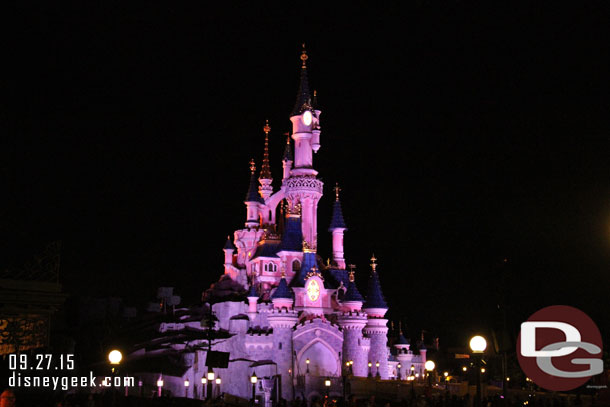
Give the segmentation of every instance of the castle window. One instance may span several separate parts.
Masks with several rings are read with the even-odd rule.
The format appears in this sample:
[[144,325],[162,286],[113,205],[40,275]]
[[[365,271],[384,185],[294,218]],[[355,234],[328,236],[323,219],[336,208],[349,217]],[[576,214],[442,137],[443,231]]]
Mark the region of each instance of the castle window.
[[292,263],[292,270],[293,272],[297,272],[300,271],[301,267],[301,263],[297,260],[295,259]]
[[264,264],[264,271],[267,272],[276,272],[277,270],[277,266],[275,263],[271,262]]
[[279,346],[279,350],[282,350],[282,344],[280,341]]

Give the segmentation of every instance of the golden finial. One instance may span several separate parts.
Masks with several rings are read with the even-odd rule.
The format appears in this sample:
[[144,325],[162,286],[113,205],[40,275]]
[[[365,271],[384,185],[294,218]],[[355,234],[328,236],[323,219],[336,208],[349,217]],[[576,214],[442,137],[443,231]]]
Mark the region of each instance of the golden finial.
[[370,259],[372,263],[370,264],[373,272],[376,272],[377,263],[376,265],[377,257],[376,259],[374,253]]
[[317,97],[317,90],[314,90],[313,92],[313,96],[316,97]]
[[285,268],[286,268],[285,262],[284,260],[281,264],[281,278],[285,278],[286,276]]
[[349,273],[349,280],[350,282],[354,282],[355,280],[355,273],[354,269],[357,267],[353,264],[349,264],[348,266],[350,270]]
[[302,44],[303,49],[300,58],[302,61],[302,68],[306,68],[306,61],[308,58],[305,46],[305,43]]
[[252,174],[254,174],[256,170],[256,167],[254,159],[251,159],[250,164],[249,162],[250,166],[250,169]]
[[327,258],[327,267],[330,267],[330,258]]
[[267,118],[265,125],[263,129],[266,134],[268,134],[270,132],[271,128],[269,125],[269,122]]
[[342,189],[338,186],[338,182],[336,182],[336,184],[334,188],[333,188],[335,192],[336,197],[336,201],[339,201],[339,193],[341,190]]

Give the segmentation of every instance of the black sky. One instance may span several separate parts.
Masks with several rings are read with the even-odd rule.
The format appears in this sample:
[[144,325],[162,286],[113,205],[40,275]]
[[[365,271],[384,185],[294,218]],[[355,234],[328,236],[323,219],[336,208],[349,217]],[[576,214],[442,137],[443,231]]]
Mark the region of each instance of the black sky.
[[119,295],[135,305],[154,298],[157,286],[172,285],[191,304],[221,274],[223,239],[244,222],[249,158],[262,159],[263,121],[269,118],[272,129],[271,153],[276,186],[282,172],[279,160],[298,84],[300,43],[308,43],[310,82],[318,91],[322,112],[322,148],[313,160],[327,186],[319,210],[320,253],[330,255],[327,227],[332,203],[330,189],[336,180],[342,184],[348,261],[357,264],[360,285],[368,274],[367,260],[374,251],[393,319],[403,318],[411,336],[423,328],[459,344],[474,328],[491,325],[501,287],[507,296],[511,324],[516,324],[544,305],[567,304],[582,308],[608,333],[610,222],[608,59],[608,3],[578,3],[421,1],[406,5],[357,3],[346,9],[304,3],[294,8],[257,8],[247,1],[222,10],[203,4],[87,2],[71,6],[19,4],[9,20],[1,83],[6,100],[0,162],[2,173],[1,266],[19,266],[53,240],[63,241],[61,279],[69,293],[100,296]]

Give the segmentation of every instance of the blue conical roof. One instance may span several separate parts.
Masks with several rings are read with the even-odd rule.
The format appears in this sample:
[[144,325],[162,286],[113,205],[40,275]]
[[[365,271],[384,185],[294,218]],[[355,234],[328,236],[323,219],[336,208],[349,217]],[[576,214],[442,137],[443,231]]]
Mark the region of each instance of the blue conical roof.
[[290,137],[288,137],[287,140],[286,146],[284,151],[283,158],[284,161],[294,161],[293,155],[290,142]]
[[396,342],[397,345],[409,345],[409,342],[405,337],[402,332],[401,330],[398,337],[398,338]]
[[307,71],[306,64],[307,56],[304,50],[301,58],[303,62],[301,69],[299,87],[296,100],[294,107],[290,116],[300,115],[306,110],[311,110],[311,97],[309,87]]
[[366,301],[363,308],[378,308],[387,309],[388,307],[382,292],[378,274],[375,270],[371,274],[368,284],[367,290]]
[[252,172],[249,186],[246,197],[245,202],[255,202],[264,203],[264,202],[263,198],[259,195],[258,190],[258,182],[256,176],[254,172]]
[[249,293],[248,291],[247,297],[259,297],[259,295],[257,291],[254,283],[253,282],[250,286]]
[[289,299],[293,299],[294,295],[293,291],[289,288],[287,283],[285,277],[282,277],[277,288],[271,297],[271,299],[282,299],[280,298]]
[[223,248],[225,250],[235,250],[236,248],[231,241],[230,237],[228,235],[227,240]]
[[347,229],[343,216],[340,202],[338,199],[334,202],[333,209],[333,210],[329,231],[340,228]]
[[349,281],[347,285],[347,288],[343,301],[355,301],[364,302],[364,299],[358,290],[354,281]]

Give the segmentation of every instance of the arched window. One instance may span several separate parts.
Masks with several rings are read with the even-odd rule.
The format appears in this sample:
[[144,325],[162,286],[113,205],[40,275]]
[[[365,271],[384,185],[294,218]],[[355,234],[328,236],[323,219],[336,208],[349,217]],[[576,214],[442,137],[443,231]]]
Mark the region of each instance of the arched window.
[[269,263],[264,263],[264,271],[267,272],[269,271]]
[[301,264],[296,258],[292,263],[292,270],[293,272],[297,272],[301,270]]
[[272,272],[276,272],[277,270],[277,265],[274,263],[269,263],[269,268],[270,270],[268,271]]

